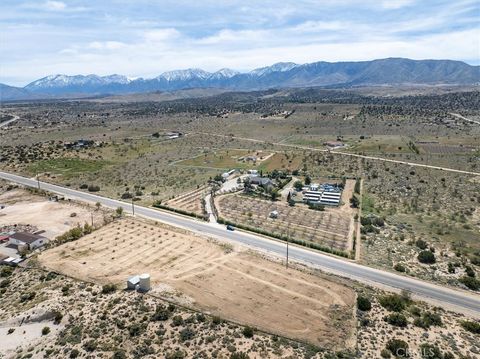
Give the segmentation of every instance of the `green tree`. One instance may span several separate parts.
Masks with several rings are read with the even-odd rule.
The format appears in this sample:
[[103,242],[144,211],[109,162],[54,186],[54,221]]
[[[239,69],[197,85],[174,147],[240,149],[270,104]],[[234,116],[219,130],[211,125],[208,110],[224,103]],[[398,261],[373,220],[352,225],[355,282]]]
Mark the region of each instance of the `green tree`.
[[272,189],[270,193],[270,196],[272,201],[276,201],[278,199],[279,195],[279,193],[277,189]]
[[354,191],[356,194],[360,194],[361,184],[361,180],[358,178],[357,177],[354,188]]
[[301,191],[303,187],[303,183],[301,181],[298,181],[294,182],[293,186],[297,191]]

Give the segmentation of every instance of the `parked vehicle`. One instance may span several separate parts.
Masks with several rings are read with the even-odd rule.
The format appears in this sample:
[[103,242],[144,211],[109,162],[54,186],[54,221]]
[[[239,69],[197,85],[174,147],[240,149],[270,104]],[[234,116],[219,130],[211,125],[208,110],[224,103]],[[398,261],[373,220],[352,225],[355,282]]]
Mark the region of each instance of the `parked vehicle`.
[[232,231],[236,230],[235,229],[235,227],[231,225],[228,225],[226,226],[227,230]]

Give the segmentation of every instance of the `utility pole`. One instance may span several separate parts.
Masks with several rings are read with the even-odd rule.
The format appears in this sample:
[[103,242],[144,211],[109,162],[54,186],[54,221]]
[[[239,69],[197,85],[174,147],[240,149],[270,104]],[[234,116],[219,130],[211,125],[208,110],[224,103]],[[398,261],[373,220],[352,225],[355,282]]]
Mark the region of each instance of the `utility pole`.
[[93,213],[92,211],[91,213],[91,222],[92,228],[94,226]]
[[40,191],[40,183],[39,178],[39,174],[37,171],[37,182],[38,188]]
[[132,213],[133,217],[135,214],[134,204],[134,200],[132,197]]
[[[290,233],[290,229],[287,229],[286,236],[286,265],[286,269],[288,269],[289,253],[289,243]],[[287,224],[290,226],[290,223]]]
[[288,269],[288,265],[289,253],[289,240],[287,236],[287,244],[286,259],[286,269]]

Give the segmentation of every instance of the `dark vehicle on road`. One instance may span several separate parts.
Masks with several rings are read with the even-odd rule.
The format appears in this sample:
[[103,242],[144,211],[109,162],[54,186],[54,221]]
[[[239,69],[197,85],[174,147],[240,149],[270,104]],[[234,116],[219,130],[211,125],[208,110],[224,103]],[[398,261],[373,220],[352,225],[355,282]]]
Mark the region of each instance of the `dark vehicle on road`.
[[227,230],[232,231],[236,230],[235,229],[235,227],[231,225],[228,225],[226,226]]

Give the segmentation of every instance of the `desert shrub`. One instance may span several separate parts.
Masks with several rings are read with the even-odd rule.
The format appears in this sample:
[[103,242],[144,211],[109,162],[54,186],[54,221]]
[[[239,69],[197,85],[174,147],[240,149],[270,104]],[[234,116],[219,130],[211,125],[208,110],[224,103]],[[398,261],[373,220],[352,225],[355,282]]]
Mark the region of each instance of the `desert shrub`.
[[389,350],[385,349],[382,349],[381,353],[380,354],[381,357],[385,359],[391,358],[391,354]]
[[465,276],[459,279],[459,281],[467,287],[472,290],[477,291],[480,289],[480,281],[475,278],[467,276]]
[[133,195],[131,193],[127,192],[126,192],[121,195],[121,199],[129,199],[133,198]]
[[51,330],[50,329],[48,326],[44,326],[46,327],[43,327],[41,333],[43,334],[41,335],[46,335],[50,333]]
[[126,359],[127,357],[125,351],[121,350],[116,350],[112,356],[112,359]]
[[53,312],[54,324],[59,324],[63,318],[63,314],[60,312],[56,310],[54,311]]
[[417,259],[418,257],[419,262],[426,264],[434,264],[436,261],[434,253],[429,250],[424,250],[419,253]]
[[472,255],[470,258],[470,260],[473,265],[480,266],[480,255],[476,254],[478,255]]
[[404,296],[396,294],[390,294],[392,295],[387,295],[380,298],[379,301],[382,306],[386,309],[390,311],[396,312],[400,312],[404,310],[410,303],[410,299]]
[[406,327],[408,324],[407,318],[402,314],[400,313],[391,313],[384,318],[385,321],[391,325],[399,327]]
[[222,319],[221,318],[217,316],[213,316],[212,319],[212,324],[217,325],[221,324],[222,323]]
[[165,359],[181,359],[186,358],[186,353],[183,351],[179,349],[175,349],[177,350],[170,352],[166,354]]
[[371,308],[372,307],[370,299],[364,296],[358,296],[357,299],[357,308],[362,311],[369,311]]
[[196,320],[199,322],[205,322],[206,318],[204,314],[202,313],[197,313],[196,316]]
[[373,233],[379,233],[379,229],[374,226],[370,224],[368,224],[366,225],[361,227],[361,232],[362,234]]
[[474,269],[470,266],[466,266],[465,268],[465,272],[467,276],[472,277],[472,278],[475,277],[475,273]]
[[179,315],[175,315],[172,319],[172,326],[179,326],[183,324],[184,322],[183,318]]
[[409,309],[410,313],[415,316],[418,317],[422,316],[421,315],[421,311],[419,307],[415,306],[411,306]]
[[82,332],[83,330],[81,326],[74,326],[68,331],[70,332],[63,332],[60,336],[58,340],[57,339],[58,344],[63,346],[67,343],[74,344],[79,344],[82,340]]
[[110,294],[114,292],[115,292],[116,288],[117,287],[113,284],[106,284],[102,286],[102,294]]
[[398,264],[395,264],[394,269],[399,272],[403,272],[402,273],[406,272],[406,269],[404,265],[400,263],[396,263]]
[[415,319],[414,324],[415,325],[422,328],[426,329],[430,327],[431,326],[441,326],[442,324],[442,320],[440,315],[436,313],[428,312],[429,311],[422,313],[424,314],[420,317]]
[[243,352],[235,352],[230,355],[230,359],[249,359],[249,357],[247,353]]
[[95,340],[91,339],[84,343],[83,348],[88,352],[92,352],[96,350],[97,346],[97,344]]
[[75,349],[72,349],[70,352],[69,358],[76,358],[78,357],[80,353],[79,354],[79,350]]
[[390,351],[395,357],[403,358],[407,358],[409,356],[408,353],[408,345],[405,341],[398,339],[392,339],[388,341],[386,345],[386,349]]
[[454,274],[456,272],[454,264],[452,262],[448,262],[448,273]]
[[0,284],[0,288],[5,288],[9,286],[11,282],[10,279],[5,279],[1,281]]
[[421,239],[417,239],[419,240],[416,240],[415,244],[419,249],[423,250],[427,249],[428,245],[427,242]]
[[379,217],[374,217],[372,220],[372,224],[377,227],[383,227],[385,224],[385,222],[383,218]]
[[141,324],[137,323],[136,323],[134,324],[133,324],[128,328],[129,334],[131,337],[135,337],[140,335],[143,332],[144,328]]
[[78,187],[81,189],[87,189],[88,187],[88,185],[86,184],[82,184]]
[[372,224],[371,219],[370,217],[361,217],[360,220],[361,225],[363,226],[370,225]]
[[248,326],[244,327],[242,331],[243,335],[247,338],[252,338],[254,334],[254,329],[252,327]]
[[1,266],[0,273],[0,277],[1,277],[5,278],[11,276],[14,270],[14,268],[9,266]]
[[60,243],[64,243],[77,240],[82,237],[83,233],[84,235],[83,227],[78,226],[73,228],[72,228],[63,234],[59,236],[56,237],[56,240]]
[[161,306],[157,306],[155,313],[153,315],[151,320],[154,321],[164,321],[168,320],[169,317],[171,312],[166,309],[163,305],[159,305]]
[[35,298],[36,294],[35,292],[26,292],[28,293],[23,293],[20,297],[20,302],[24,302],[29,301]]
[[440,350],[437,346],[431,344],[423,343],[425,344],[421,344],[419,349],[421,358],[424,359],[444,359],[444,357]]
[[55,279],[57,276],[57,274],[53,272],[50,272],[46,275],[45,280],[45,281],[49,281]]
[[154,354],[155,352],[155,350],[148,344],[146,342],[135,347],[133,351],[132,352],[132,357],[137,358],[145,357],[145,356]]
[[88,191],[91,192],[96,192],[100,191],[100,187],[97,185],[89,185],[88,187]]
[[183,341],[185,341],[193,339],[195,337],[195,333],[192,328],[188,327],[186,327],[180,331],[180,339]]
[[69,295],[70,285],[67,284],[67,285],[62,286],[61,291],[63,296],[65,296]]
[[480,334],[480,322],[474,321],[462,321],[460,324],[465,330],[475,334]]
[[325,206],[321,204],[315,203],[313,203],[309,202],[308,205],[309,209],[320,211],[324,211],[325,210]]

